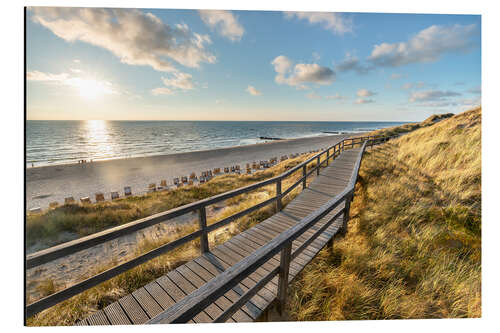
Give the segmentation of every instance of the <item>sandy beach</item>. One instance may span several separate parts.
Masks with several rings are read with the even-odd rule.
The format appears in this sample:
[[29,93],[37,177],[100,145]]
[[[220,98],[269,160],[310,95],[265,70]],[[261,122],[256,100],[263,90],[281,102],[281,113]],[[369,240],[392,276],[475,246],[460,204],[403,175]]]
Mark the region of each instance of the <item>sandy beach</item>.
[[253,161],[265,160],[275,156],[279,157],[286,154],[306,152],[327,147],[350,135],[343,134],[275,141],[257,144],[211,150],[167,155],[98,161],[92,163],[59,165],[30,168],[26,169],[26,192],[27,210],[36,207],[47,208],[50,202],[56,201],[63,204],[65,197],[73,196],[77,201],[82,197],[88,196],[94,201],[96,192],[103,192],[106,199],[110,199],[111,191],[118,191],[122,197],[124,186],[131,186],[134,194],[144,193],[149,183],[159,184],[161,179],[166,179],[168,185],[172,185],[174,177],[188,176],[192,171],[199,175],[202,171],[238,164],[242,166]]

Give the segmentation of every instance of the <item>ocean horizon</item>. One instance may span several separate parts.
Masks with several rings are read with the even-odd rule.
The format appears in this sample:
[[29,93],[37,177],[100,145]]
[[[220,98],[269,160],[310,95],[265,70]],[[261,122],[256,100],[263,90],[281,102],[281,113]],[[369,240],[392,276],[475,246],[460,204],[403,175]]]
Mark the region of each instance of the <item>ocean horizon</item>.
[[77,163],[80,160],[92,161],[171,154],[207,150],[261,143],[269,141],[260,137],[291,139],[344,133],[368,132],[377,129],[400,125],[407,122],[369,121],[201,121],[97,120],[26,120],[26,167]]

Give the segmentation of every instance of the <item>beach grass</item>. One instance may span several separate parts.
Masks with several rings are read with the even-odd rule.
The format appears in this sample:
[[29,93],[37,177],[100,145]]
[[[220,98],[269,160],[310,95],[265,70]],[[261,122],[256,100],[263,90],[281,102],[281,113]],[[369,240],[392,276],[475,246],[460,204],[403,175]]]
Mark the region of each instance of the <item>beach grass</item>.
[[[120,199],[115,201],[82,205],[69,205],[50,210],[44,213],[29,216],[27,229],[31,242],[43,241],[56,243],[58,233],[69,232],[82,236],[173,208],[279,175],[314,155],[313,153],[287,160],[267,169],[248,175],[227,174],[216,177],[209,182],[199,186],[186,186],[168,191],[151,193],[145,195]],[[40,326],[71,325],[172,270],[199,255],[199,240],[194,240],[174,250],[136,267],[40,313],[27,319],[27,326]],[[275,196],[275,185],[268,185],[248,193],[226,200],[221,211],[208,218],[208,225]],[[209,234],[209,246],[215,246],[271,216],[275,211],[274,205],[269,205],[232,222],[226,227]],[[166,235],[154,240],[145,238],[137,247],[136,256],[179,238],[198,229],[196,224],[177,225]],[[28,295],[28,303],[66,287],[49,280],[42,280],[36,285],[37,297]],[[293,184],[303,175],[297,171],[283,182],[283,190]],[[113,263],[98,267],[88,272],[87,277],[94,275],[117,264]],[[284,206],[300,192],[300,185],[283,199]],[[311,161],[309,168],[315,167],[316,163]],[[313,181],[313,174],[308,181]]]
[[391,128],[382,133],[409,133],[372,150],[368,150],[362,161],[349,223],[349,230],[344,238],[336,238],[333,248],[324,248],[291,285],[288,314],[291,319],[299,321],[432,318],[481,318],[481,107],[451,117],[435,118],[411,126],[414,130]]

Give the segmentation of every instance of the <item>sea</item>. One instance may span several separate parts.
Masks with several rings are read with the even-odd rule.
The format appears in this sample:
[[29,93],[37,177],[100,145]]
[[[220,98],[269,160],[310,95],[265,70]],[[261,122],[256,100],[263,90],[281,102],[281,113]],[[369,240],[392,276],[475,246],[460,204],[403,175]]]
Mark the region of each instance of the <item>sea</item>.
[[159,155],[215,149],[219,148],[254,144],[270,141],[264,138],[276,138],[287,139],[346,133],[365,132],[404,124],[400,122],[339,122],[255,121],[110,121],[100,120],[60,121],[26,120],[26,167],[76,163],[81,160],[93,161],[122,158]]

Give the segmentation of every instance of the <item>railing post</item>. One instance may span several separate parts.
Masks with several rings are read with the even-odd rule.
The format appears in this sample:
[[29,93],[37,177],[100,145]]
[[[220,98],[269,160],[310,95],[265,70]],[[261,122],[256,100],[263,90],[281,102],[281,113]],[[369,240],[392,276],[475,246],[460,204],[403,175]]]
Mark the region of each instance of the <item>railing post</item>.
[[353,196],[353,194],[351,194],[345,198],[345,205],[344,209],[343,222],[340,232],[343,237],[347,233],[349,216],[350,212],[350,206]]
[[303,181],[303,190],[305,189],[307,185],[307,181],[306,177],[307,173],[307,165],[305,164],[302,169]]
[[320,156],[318,156],[317,159],[317,174],[319,177],[320,171]]
[[342,142],[341,152],[345,151],[344,150],[345,140],[345,138]]
[[330,165],[329,164],[330,154],[330,148],[328,148],[327,151],[326,166]]
[[200,247],[201,253],[204,253],[209,251],[208,237],[207,228],[206,214],[206,210],[205,206],[201,206],[198,211],[199,219],[198,218],[200,230],[202,230],[202,234],[200,237]]
[[277,199],[276,204],[276,211],[278,212],[282,210],[282,202],[281,198],[282,190],[281,184],[282,186],[281,178],[279,178],[276,184],[276,195]]
[[278,293],[277,297],[278,301],[278,311],[280,315],[282,315],[286,305],[287,291],[288,287],[289,271],[291,256],[292,242],[290,242],[281,250],[280,263],[279,277],[278,284]]

